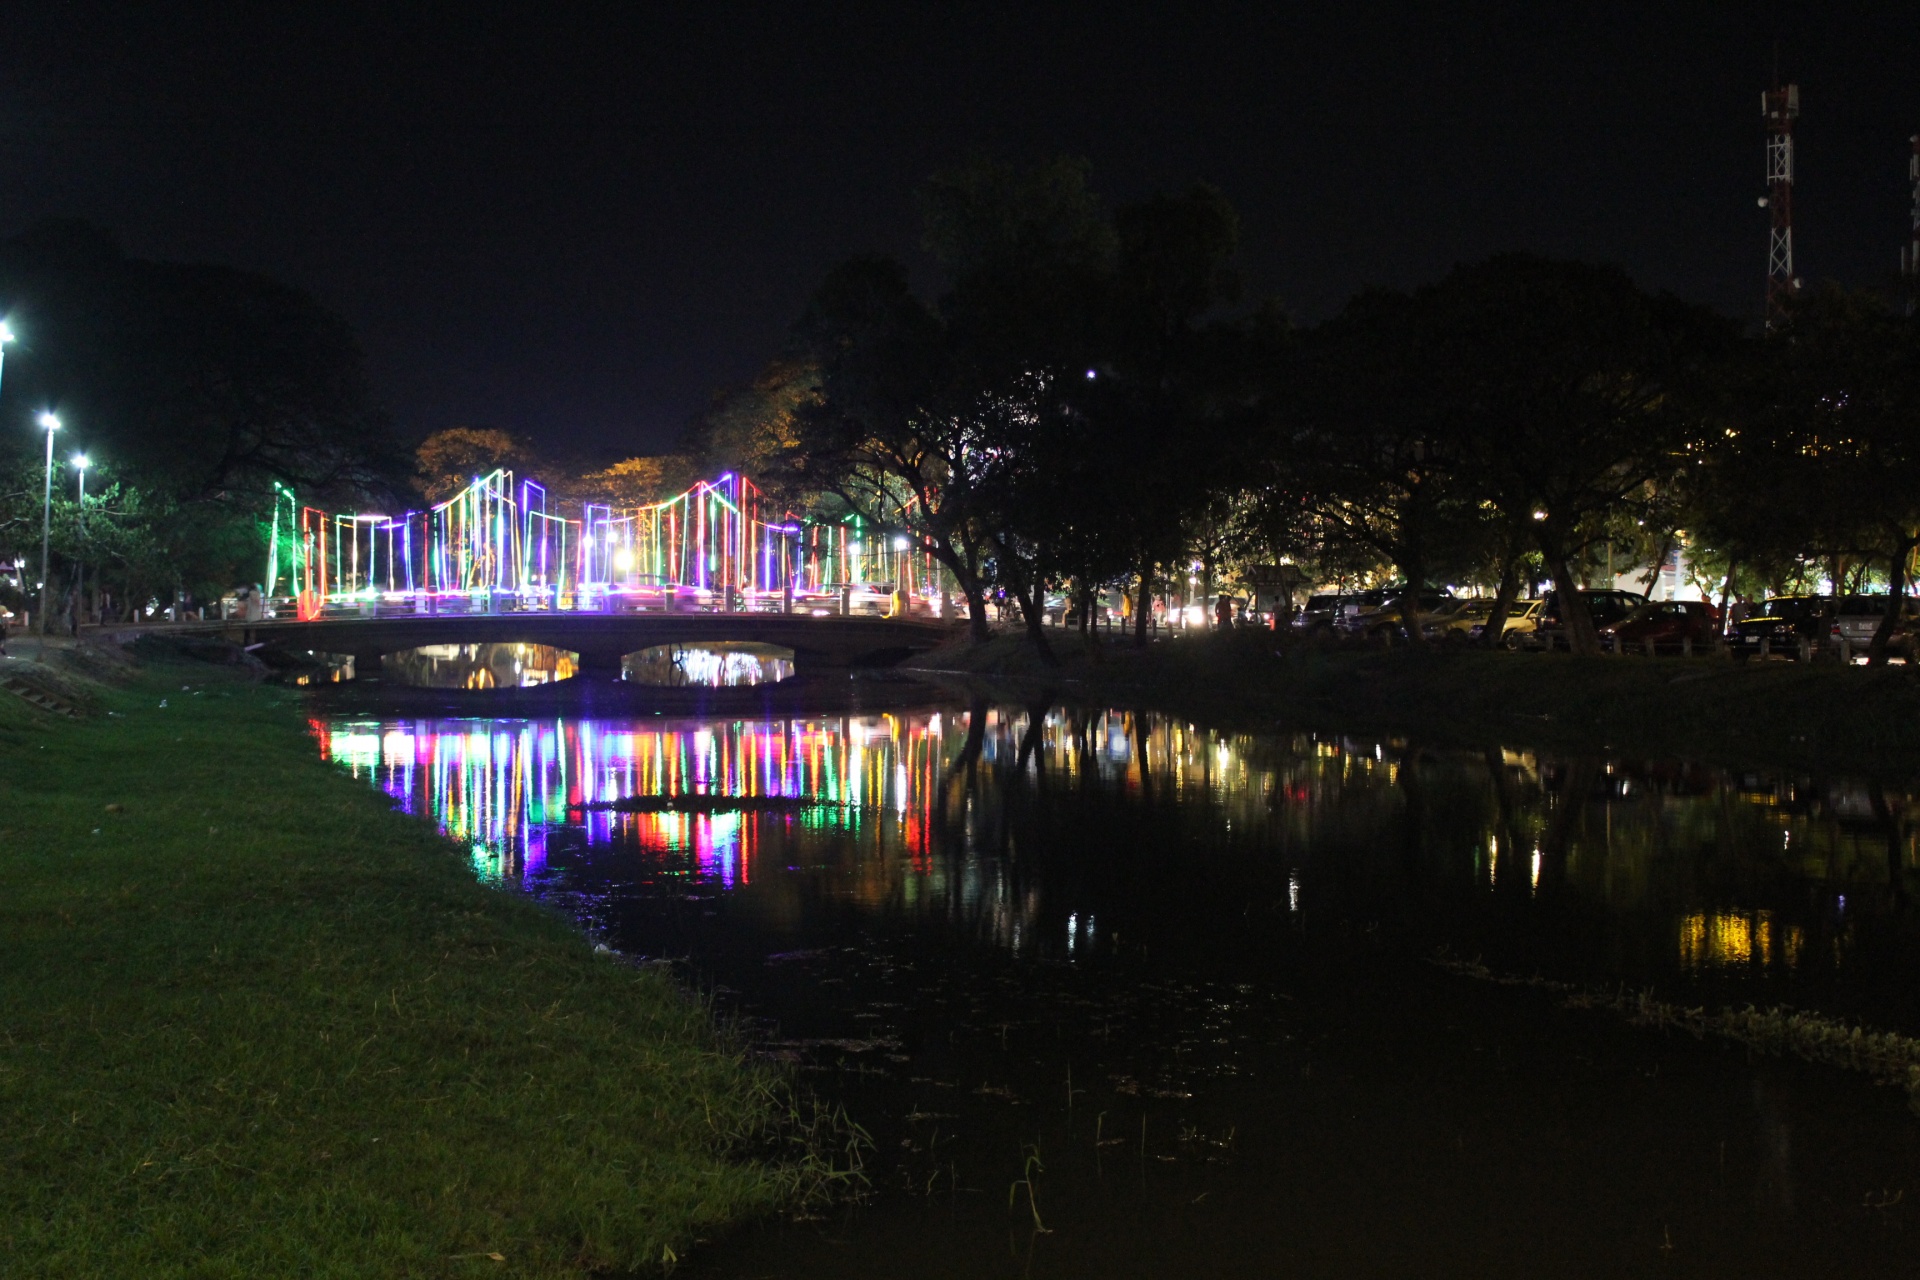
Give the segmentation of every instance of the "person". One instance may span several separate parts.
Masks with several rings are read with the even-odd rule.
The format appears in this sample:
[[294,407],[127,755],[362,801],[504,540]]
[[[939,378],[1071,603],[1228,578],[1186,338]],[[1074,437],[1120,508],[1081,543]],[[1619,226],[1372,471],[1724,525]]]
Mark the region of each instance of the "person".
[[1224,630],[1233,628],[1234,602],[1230,596],[1223,594],[1217,597],[1215,605],[1215,614],[1216,628]]

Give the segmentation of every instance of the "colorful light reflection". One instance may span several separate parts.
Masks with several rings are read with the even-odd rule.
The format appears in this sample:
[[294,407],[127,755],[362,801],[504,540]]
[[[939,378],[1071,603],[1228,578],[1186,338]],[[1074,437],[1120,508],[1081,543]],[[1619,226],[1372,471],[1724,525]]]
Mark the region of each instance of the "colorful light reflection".
[[[929,801],[944,760],[940,718],[882,715],[725,722],[509,721],[316,722],[324,756],[374,780],[408,813],[431,818],[446,834],[472,850],[476,871],[485,879],[533,882],[547,870],[550,837],[561,830],[590,846],[620,842],[679,863],[696,878],[728,888],[751,879],[762,832],[769,823],[859,829],[879,824],[895,826],[924,859]],[[710,796],[815,800],[818,807],[747,812],[622,812],[583,807],[635,796]]]

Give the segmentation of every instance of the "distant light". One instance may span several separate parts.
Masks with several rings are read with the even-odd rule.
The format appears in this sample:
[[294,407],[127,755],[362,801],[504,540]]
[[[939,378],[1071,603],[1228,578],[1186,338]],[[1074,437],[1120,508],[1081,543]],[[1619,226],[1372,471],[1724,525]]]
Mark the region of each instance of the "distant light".
[[903,551],[909,549],[910,545],[909,539],[904,536],[900,536],[895,538],[893,546],[896,550]]
[[89,456],[84,453],[78,453],[73,456],[71,460],[73,466],[77,469],[83,471],[87,469],[90,464]]
[[623,548],[614,555],[614,564],[617,570],[622,573],[628,572],[633,568],[634,558],[631,550]]
[[13,341],[15,337],[14,333],[6,323],[0,321],[0,345]]
[[1089,380],[1095,379],[1097,375],[1096,370],[1092,369],[1088,369],[1085,376]]
[[1536,521],[1543,521],[1547,519],[1548,513],[1543,510],[1537,510],[1533,512],[1533,519]]
[[49,431],[57,431],[62,426],[57,416],[50,412],[43,412],[37,419],[39,425]]

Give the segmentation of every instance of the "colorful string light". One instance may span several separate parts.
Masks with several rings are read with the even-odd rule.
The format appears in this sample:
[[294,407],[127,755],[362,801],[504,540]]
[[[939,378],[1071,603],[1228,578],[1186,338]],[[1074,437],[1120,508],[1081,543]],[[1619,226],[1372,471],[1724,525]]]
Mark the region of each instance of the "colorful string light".
[[576,518],[551,512],[544,486],[499,468],[432,508],[399,515],[331,512],[298,504],[291,490],[276,487],[267,570],[267,595],[277,596],[283,579],[301,618],[407,600],[427,612],[458,599],[466,609],[592,609],[614,607],[792,607],[790,596],[878,595],[899,602],[938,592],[933,558],[902,540],[877,537],[857,516],[832,524],[775,511],[750,479],[731,472],[658,503],[628,508],[588,502]]

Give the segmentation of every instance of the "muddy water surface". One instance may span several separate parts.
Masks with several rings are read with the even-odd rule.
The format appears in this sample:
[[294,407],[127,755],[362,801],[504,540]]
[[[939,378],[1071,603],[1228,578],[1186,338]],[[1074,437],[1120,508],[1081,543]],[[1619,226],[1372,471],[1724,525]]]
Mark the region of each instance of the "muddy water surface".
[[730,1276],[1912,1275],[1920,1261],[1920,1129],[1899,1088],[1566,1006],[1557,990],[1476,980],[1434,961],[1477,961],[1493,973],[1706,1006],[1784,1003],[1920,1035],[1920,936],[1910,895],[1920,884],[1909,794],[1888,785],[1643,762],[1304,734],[1222,734],[1156,715],[930,696],[913,709],[826,717],[519,721],[334,719],[320,726],[327,753],[467,844],[477,873],[558,902],[618,950],[673,961],[869,1131],[870,1202],[821,1221],[754,1227],[703,1250],[680,1274]]

